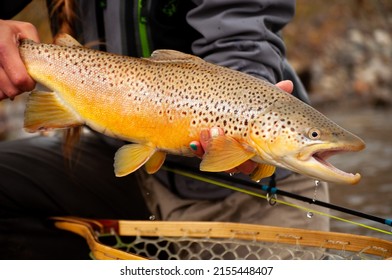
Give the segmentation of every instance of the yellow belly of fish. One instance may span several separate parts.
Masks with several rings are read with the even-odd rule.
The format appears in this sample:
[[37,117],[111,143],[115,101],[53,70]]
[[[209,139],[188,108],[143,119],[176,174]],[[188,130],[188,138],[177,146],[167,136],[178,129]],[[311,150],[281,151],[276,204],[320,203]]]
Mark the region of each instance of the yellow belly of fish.
[[79,112],[82,118],[86,120],[86,124],[95,130],[109,136],[114,137],[131,142],[141,143],[145,143],[153,146],[160,150],[167,151],[176,154],[183,154],[188,148],[190,142],[199,139],[199,131],[190,129],[191,117],[180,116],[180,112],[169,115],[165,114],[158,114],[159,110],[153,109],[146,103],[143,110],[137,110],[137,106],[120,102],[104,108],[95,109],[87,106],[80,109]]

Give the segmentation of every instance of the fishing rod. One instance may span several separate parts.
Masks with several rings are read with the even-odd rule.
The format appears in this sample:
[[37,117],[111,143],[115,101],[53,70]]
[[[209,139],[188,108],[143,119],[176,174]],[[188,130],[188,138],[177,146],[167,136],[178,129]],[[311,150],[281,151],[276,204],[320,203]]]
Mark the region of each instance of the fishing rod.
[[[240,188],[231,185],[233,184],[237,184],[248,187],[255,190],[262,190],[267,194],[267,198],[271,195],[279,195],[292,198],[301,201],[338,211],[369,220],[386,225],[392,226],[392,219],[387,219],[368,214],[329,203],[312,198],[306,197],[279,189],[275,185],[274,180],[268,185],[263,185],[253,181],[249,181],[231,176],[229,177],[219,173],[208,173],[208,175],[196,168],[186,165],[179,165],[170,161],[166,161],[164,166],[162,168],[167,171],[216,185],[228,188],[234,190],[241,191]],[[231,184],[220,183],[223,180]]]

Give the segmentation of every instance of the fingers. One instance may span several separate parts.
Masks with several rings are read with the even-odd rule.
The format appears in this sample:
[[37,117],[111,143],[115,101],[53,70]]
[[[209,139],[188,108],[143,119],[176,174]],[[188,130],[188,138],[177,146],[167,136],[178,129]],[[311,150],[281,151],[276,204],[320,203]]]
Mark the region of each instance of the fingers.
[[208,142],[213,138],[218,136],[219,135],[224,135],[224,133],[223,129],[216,127],[209,129],[203,129],[200,134],[200,141],[193,141],[190,143],[190,147],[193,152],[197,157],[202,158],[204,154],[207,149]]
[[288,80],[283,80],[285,81],[278,82],[276,85],[276,86],[289,93],[292,93],[294,85],[293,87],[293,85],[292,81]]
[[19,40],[25,38],[30,38],[36,41],[39,41],[38,34],[35,28],[32,24],[23,22],[0,20],[0,96],[0,100],[7,98],[12,98],[21,93],[32,90],[35,85],[34,81],[28,74],[24,64],[20,56],[18,47],[19,45]]
[[[26,91],[29,91],[33,89],[35,85],[35,83],[27,73],[24,64],[16,60],[15,59],[14,67],[10,67],[10,66],[3,62],[1,50],[0,51],[0,100],[7,98],[13,98],[17,95]],[[12,52],[7,52],[9,60],[16,56]]]
[[222,128],[216,127],[214,127],[210,129],[211,130],[206,129],[201,132],[201,137],[200,139],[201,145],[204,151],[206,150],[210,140],[217,137],[218,136],[223,136],[224,134],[224,132]]
[[226,171],[226,172],[233,173],[242,173],[246,175],[248,175],[252,173],[255,169],[257,167],[257,163],[253,161],[249,160],[245,162],[238,166],[234,169]]
[[196,156],[200,158],[202,158],[203,154],[204,154],[204,150],[201,145],[199,141],[193,141],[190,143],[190,147],[192,151],[195,155]]

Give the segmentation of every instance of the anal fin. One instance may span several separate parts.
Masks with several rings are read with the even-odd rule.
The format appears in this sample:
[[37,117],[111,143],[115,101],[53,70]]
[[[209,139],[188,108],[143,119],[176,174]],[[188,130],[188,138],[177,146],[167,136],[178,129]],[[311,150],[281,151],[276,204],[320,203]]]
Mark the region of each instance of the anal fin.
[[24,121],[24,128],[29,132],[35,132],[39,130],[44,130],[58,128],[69,128],[83,125],[82,119],[74,112],[64,104],[54,92],[33,91],[29,96],[26,106]]
[[156,151],[155,148],[148,145],[138,144],[130,144],[122,146],[116,153],[114,160],[114,165],[115,175],[118,177],[122,177],[127,175],[137,170],[151,158]]

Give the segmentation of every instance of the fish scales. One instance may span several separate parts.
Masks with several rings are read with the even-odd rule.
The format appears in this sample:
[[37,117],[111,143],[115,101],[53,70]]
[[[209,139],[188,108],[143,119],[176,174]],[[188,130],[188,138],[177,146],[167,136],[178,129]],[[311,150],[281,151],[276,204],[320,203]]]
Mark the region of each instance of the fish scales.
[[[265,81],[243,73],[208,63],[197,57],[170,50],[161,50],[153,53],[152,58],[135,58],[117,55],[82,47],[68,38],[65,45],[60,39],[60,44],[39,44],[26,40],[21,43],[20,52],[29,73],[33,78],[53,91],[54,95],[47,95],[47,99],[56,99],[61,110],[65,111],[67,121],[63,128],[86,124],[96,131],[134,143],[118,151],[115,160],[115,168],[124,170],[118,176],[126,175],[146,163],[147,172],[152,173],[159,169],[166,153],[191,156],[190,141],[198,140],[202,128],[221,127],[226,134],[212,141],[201,165],[202,169],[208,171],[223,171],[250,159],[259,163],[258,173],[253,178],[259,179],[273,172],[272,166],[279,166],[320,179],[325,176],[323,172],[329,173],[328,180],[357,181],[359,176],[338,171],[325,162],[323,157],[341,151],[358,150],[364,147],[363,141],[342,128],[314,109]],[[31,131],[39,129],[62,128],[61,119],[38,120],[36,124],[31,124],[32,116],[42,109],[28,104],[26,114],[27,123],[26,128]],[[312,161],[312,168],[323,168],[320,172],[309,171],[308,160]],[[40,94],[33,94],[31,104],[34,100]],[[321,145],[318,150],[314,148],[314,144]],[[289,163],[285,157],[293,157]]]

